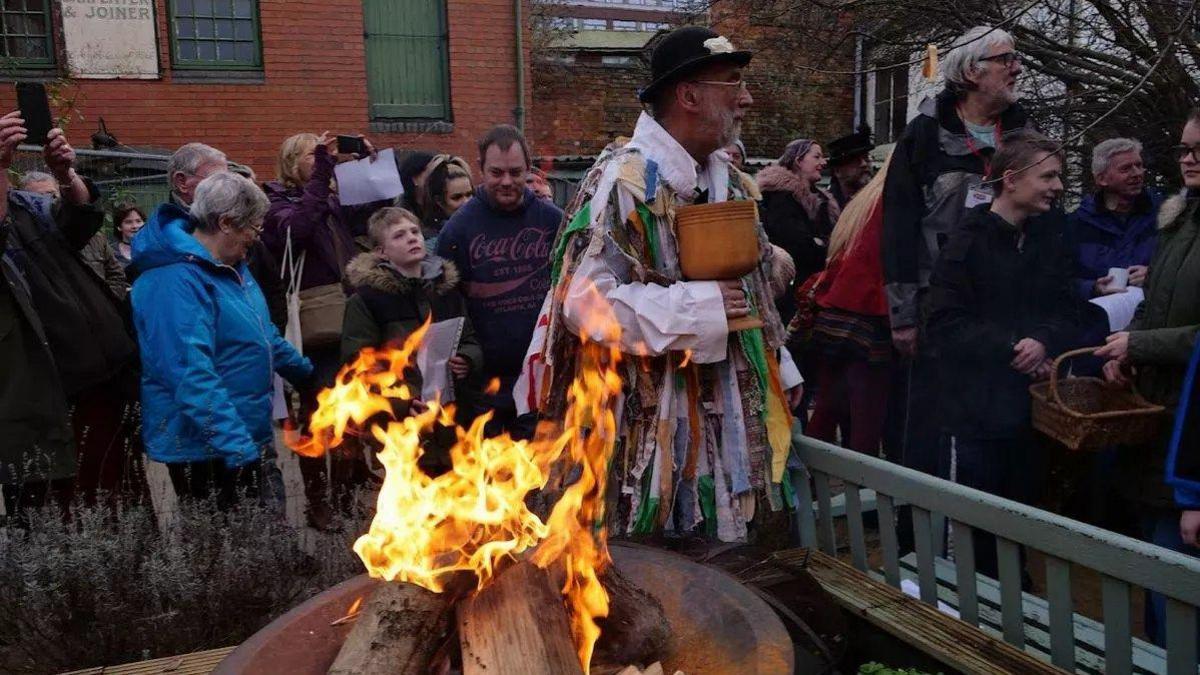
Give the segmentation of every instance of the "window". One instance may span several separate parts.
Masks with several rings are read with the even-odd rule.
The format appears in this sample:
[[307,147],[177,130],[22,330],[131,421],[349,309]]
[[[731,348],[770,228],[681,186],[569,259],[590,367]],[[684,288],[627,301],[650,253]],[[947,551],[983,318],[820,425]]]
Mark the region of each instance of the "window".
[[874,126],[876,142],[882,144],[895,142],[904,130],[907,120],[908,98],[908,65],[901,65],[877,71],[874,75]]
[[174,68],[182,69],[253,70],[262,68],[257,0],[170,0],[172,55]]
[[638,31],[638,22],[634,21],[620,20],[614,20],[612,23],[612,29],[615,31]]
[[609,66],[625,67],[634,65],[635,61],[634,57],[618,55],[603,55],[601,60],[602,65]]
[[448,33],[444,0],[407,0],[401,3],[390,0],[363,0],[364,14],[368,95],[372,119],[425,119],[446,120],[450,118],[448,51]]
[[54,54],[50,19],[49,0],[5,0],[0,7],[0,34],[4,38],[0,44],[0,55],[11,65],[19,67],[48,67],[54,65]]
[[581,19],[581,28],[584,30],[607,30],[608,26],[606,20],[600,19]]

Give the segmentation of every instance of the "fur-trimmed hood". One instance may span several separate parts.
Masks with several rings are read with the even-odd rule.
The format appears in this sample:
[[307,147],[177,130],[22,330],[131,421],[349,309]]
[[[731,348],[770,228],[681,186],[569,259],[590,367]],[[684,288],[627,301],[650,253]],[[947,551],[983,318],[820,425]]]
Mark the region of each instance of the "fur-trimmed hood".
[[827,191],[815,186],[811,189],[793,172],[778,164],[772,164],[759,171],[756,176],[758,187],[762,192],[775,191],[788,192],[803,208],[811,220],[816,218],[822,201],[826,201],[831,223],[836,223],[841,211],[836,201]]
[[1158,214],[1157,225],[1160,230],[1171,228],[1179,225],[1185,212],[1194,211],[1196,205],[1200,198],[1185,188],[1185,189],[1163,202]]
[[425,286],[430,286],[439,295],[443,295],[456,288],[460,281],[460,273],[453,262],[431,254],[422,262],[422,275],[420,279],[402,276],[389,262],[380,259],[374,252],[366,252],[358,255],[351,260],[346,269],[346,277],[352,286],[372,288],[386,293],[402,295],[411,293]]
[[808,188],[795,173],[777,164],[772,164],[758,171],[755,179],[761,191],[784,191],[792,193],[798,200],[802,195],[812,194]]

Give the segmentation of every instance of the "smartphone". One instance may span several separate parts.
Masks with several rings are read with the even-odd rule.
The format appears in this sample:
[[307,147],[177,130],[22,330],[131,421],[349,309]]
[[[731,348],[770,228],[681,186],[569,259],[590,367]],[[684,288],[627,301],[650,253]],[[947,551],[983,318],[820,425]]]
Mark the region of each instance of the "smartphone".
[[17,82],[16,88],[18,107],[24,120],[28,135],[26,143],[35,145],[44,146],[49,132],[53,127],[53,118],[51,113],[47,94],[44,84],[39,82]]
[[344,135],[337,135],[337,150],[339,154],[350,154],[363,156],[367,154],[366,146],[364,140],[358,136]]

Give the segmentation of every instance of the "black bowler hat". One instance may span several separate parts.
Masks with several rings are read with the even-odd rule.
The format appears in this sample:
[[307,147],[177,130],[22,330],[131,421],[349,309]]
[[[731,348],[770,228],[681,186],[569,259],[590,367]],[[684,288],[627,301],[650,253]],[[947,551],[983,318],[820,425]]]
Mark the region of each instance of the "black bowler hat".
[[651,58],[651,83],[639,92],[638,97],[644,103],[649,103],[662,87],[701,67],[714,62],[729,61],[743,67],[750,62],[753,53],[749,51],[735,51],[729,41],[710,29],[698,26],[688,26],[675,29],[665,36],[654,49]]
[[828,163],[832,165],[837,165],[861,155],[871,152],[874,148],[872,140],[870,126],[864,124],[860,126],[856,132],[836,139],[830,142],[827,147],[829,156]]

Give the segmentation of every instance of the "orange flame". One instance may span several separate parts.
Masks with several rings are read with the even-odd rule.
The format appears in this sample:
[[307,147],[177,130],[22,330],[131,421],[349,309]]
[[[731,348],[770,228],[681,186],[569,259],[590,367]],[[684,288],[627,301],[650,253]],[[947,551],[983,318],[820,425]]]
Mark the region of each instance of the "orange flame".
[[[596,620],[608,614],[608,598],[598,577],[610,560],[603,523],[607,468],[616,436],[615,414],[621,394],[619,328],[610,308],[596,292],[593,311],[588,312],[577,375],[569,390],[567,412],[559,431],[542,435],[533,442],[514,440],[507,435],[487,439],[483,429],[491,414],[476,418],[467,430],[456,426],[456,441],[449,450],[451,469],[437,477],[427,475],[417,464],[426,451],[423,441],[435,424],[454,426],[452,410],[434,401],[421,408],[404,405],[414,397],[403,377],[424,336],[429,323],[412,333],[400,348],[364,349],[354,362],[341,370],[333,387],[318,395],[319,407],[310,421],[311,437],[292,445],[298,453],[316,457],[343,444],[347,433],[373,437],[382,447],[377,457],[387,471],[369,531],[358,538],[353,547],[373,577],[414,583],[436,592],[444,591],[449,575],[464,570],[475,574],[480,590],[493,578],[499,564],[529,551],[532,562],[545,569],[561,561],[567,575],[562,590],[580,660],[586,673],[600,632]],[[577,480],[565,489],[545,521],[528,508],[526,496],[547,486],[551,467],[560,461]]]

